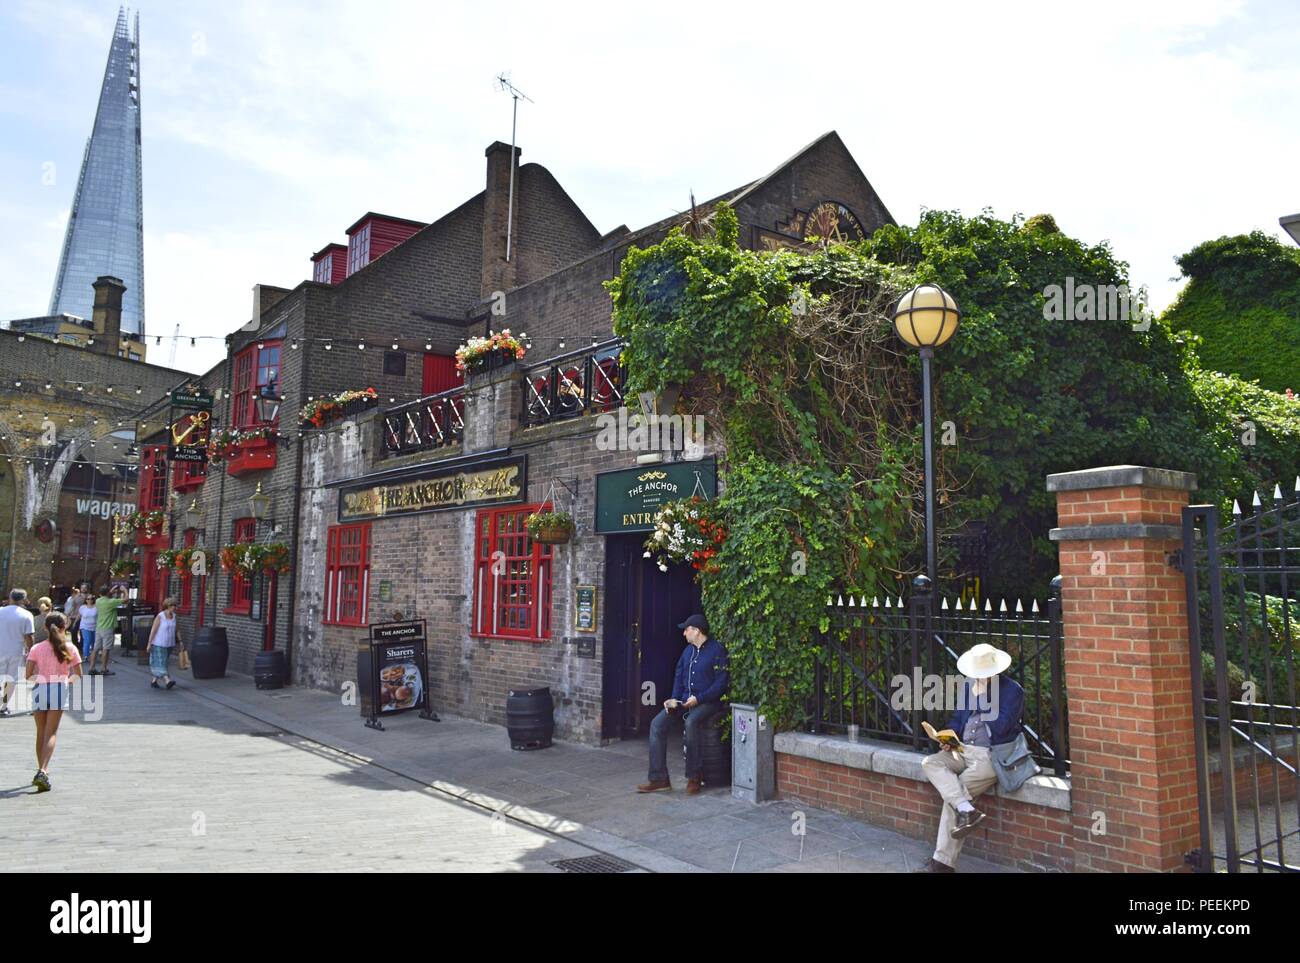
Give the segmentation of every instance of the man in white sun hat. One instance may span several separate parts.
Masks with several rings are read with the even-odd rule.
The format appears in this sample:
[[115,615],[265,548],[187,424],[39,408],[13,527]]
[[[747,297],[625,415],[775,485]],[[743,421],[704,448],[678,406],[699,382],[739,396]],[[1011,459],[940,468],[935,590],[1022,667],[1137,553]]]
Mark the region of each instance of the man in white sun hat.
[[999,782],[1011,792],[1037,771],[1025,742],[1021,720],[1024,701],[1023,688],[1011,678],[1002,675],[1012,662],[1010,654],[982,642],[958,657],[958,671],[966,677],[962,700],[948,725],[960,741],[942,740],[943,750],[923,759],[923,772],[944,799],[935,852],[921,872],[953,872],[965,838],[986,816],[972,805],[972,800]]

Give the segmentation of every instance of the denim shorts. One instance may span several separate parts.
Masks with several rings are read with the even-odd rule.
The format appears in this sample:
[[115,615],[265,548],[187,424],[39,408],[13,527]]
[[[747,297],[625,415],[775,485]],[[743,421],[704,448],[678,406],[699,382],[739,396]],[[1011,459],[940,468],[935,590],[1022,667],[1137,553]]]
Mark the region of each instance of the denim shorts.
[[68,683],[60,682],[43,682],[34,684],[32,692],[32,711],[57,710],[67,710],[70,706],[70,688]]

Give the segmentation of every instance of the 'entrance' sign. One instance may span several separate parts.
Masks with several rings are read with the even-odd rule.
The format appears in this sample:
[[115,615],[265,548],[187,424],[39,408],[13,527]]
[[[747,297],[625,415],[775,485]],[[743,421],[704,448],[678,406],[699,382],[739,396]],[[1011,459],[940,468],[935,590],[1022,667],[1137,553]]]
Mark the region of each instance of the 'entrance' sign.
[[712,501],[716,496],[716,459],[711,457],[703,460],[650,465],[599,474],[596,478],[596,534],[609,534],[652,530],[654,515],[665,503],[700,494]]

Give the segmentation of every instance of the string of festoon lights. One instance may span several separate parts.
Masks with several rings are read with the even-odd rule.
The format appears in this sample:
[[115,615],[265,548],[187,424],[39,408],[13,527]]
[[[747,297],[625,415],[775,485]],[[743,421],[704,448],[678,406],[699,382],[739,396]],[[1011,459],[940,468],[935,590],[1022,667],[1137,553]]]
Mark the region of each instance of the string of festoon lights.
[[[327,350],[344,349],[367,350],[367,347],[389,347],[393,350],[434,350],[434,341],[429,337],[400,336],[373,338],[350,338],[335,336],[307,336],[267,338],[259,342],[259,347],[264,347],[265,340],[287,341],[291,351],[308,345],[319,344]],[[535,337],[521,331],[517,337],[527,350],[553,347],[563,352],[569,343],[580,347],[589,342],[593,348],[611,337],[607,332],[603,334]],[[181,333],[168,335],[149,334],[141,337],[121,340],[121,349],[126,350],[131,344],[147,344],[151,339],[157,347],[165,340],[189,341],[191,347],[197,347],[199,341],[226,341],[230,335],[194,335]],[[29,336],[54,346],[67,347],[67,343],[57,342],[42,335],[24,333],[17,334],[17,340],[23,343]],[[87,346],[93,346],[96,342],[95,334],[87,334]],[[489,334],[510,332],[510,328],[494,329],[489,329]],[[477,334],[467,334],[463,340],[482,336]],[[241,347],[245,348],[255,340],[251,339]]]
[[[54,391],[57,385],[69,388],[77,393],[100,392],[125,398],[145,397],[147,392],[156,399],[169,394],[172,389],[160,389],[129,382],[82,381],[71,379],[54,379],[47,376],[42,378],[15,378],[8,382],[0,382],[0,390],[33,390],[38,387],[46,391]],[[545,339],[535,339],[521,335],[519,339],[526,351],[531,351],[540,341],[553,341],[559,352],[593,350],[612,340],[607,335],[604,341],[594,335],[589,338],[560,337]],[[289,339],[290,350],[299,350],[303,343],[318,343],[325,350],[367,350],[367,343],[373,348],[375,341],[332,338]],[[416,400],[427,396],[421,393],[391,393],[387,395],[389,404]],[[404,350],[403,339],[387,339],[380,344],[393,350]],[[433,351],[433,342],[425,340],[420,342],[426,351]],[[537,365],[547,364],[552,358],[543,358],[531,363]],[[223,389],[216,388],[213,395],[219,400]],[[224,340],[221,336],[192,336],[199,338],[214,338]],[[265,340],[257,342],[259,350],[265,348]],[[196,382],[204,376],[195,374]],[[525,360],[524,366],[531,364]]]

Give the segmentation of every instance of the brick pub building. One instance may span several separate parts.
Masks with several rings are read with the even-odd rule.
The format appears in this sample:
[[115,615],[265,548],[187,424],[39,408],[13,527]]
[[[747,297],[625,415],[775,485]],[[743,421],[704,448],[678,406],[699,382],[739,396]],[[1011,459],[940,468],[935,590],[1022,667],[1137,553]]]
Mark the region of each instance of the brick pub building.
[[[486,149],[486,189],[431,223],[367,212],[346,231],[347,243],[327,242],[312,255],[312,278],[291,290],[260,285],[249,324],[230,336],[227,359],[191,383],[215,396],[211,427],[250,430],[204,470],[164,463],[168,405],[161,399],[148,414],[157,446],[146,446],[142,472],[166,484],[141,484],[142,499],[169,512],[170,538],[153,547],[204,545],[215,557],[207,578],[147,577],[141,589],[148,599],[179,594],[183,633],[218,624],[228,633],[233,671],[250,672],[258,650],[283,651],[292,683],[336,690],[356,678],[357,655],[376,622],[423,618],[428,624],[431,692],[434,708],[502,724],[508,688],[550,686],[555,701],[557,737],[587,742],[643,735],[653,710],[641,702],[646,681],[666,692],[683,640],[675,625],[700,604],[690,570],[662,573],[641,555],[648,516],[658,502],[725,485],[725,459],[707,430],[698,451],[601,451],[596,413],[616,413],[625,400],[604,282],[615,276],[628,249],[661,240],[680,215],[632,232],[623,226],[602,235],[546,169],[530,162],[517,165],[510,212],[510,147],[496,142]],[[762,250],[801,244],[805,235],[861,237],[892,219],[839,137],[831,131],[762,178],[723,195],[740,217],[742,243]],[[290,547],[291,572],[255,586],[218,570],[214,552],[224,543],[282,541]],[[463,381],[454,366],[454,350],[469,337],[507,328],[527,335],[527,357]],[[302,409],[326,394],[375,387],[376,406],[318,427],[299,423]],[[575,515],[576,535],[565,545],[536,545],[523,532],[523,518],[547,501]],[[274,422],[259,421],[258,395],[281,399]],[[249,504],[259,487],[271,506],[258,521]],[[437,492],[467,489],[482,496],[443,499]]]
[[[642,704],[647,681],[666,694],[683,640],[675,624],[700,606],[690,569],[660,572],[641,549],[655,504],[701,489],[711,498],[725,479],[725,460],[707,429],[698,452],[601,451],[596,415],[639,403],[624,398],[605,282],[616,275],[630,246],[656,243],[681,217],[674,217],[634,232],[621,228],[601,236],[574,209],[559,221],[545,206],[554,182],[539,168],[523,164],[513,225],[518,253],[505,261],[508,159],[496,144],[488,151],[488,190],[471,204],[481,212],[478,264],[463,264],[462,290],[477,285],[464,302],[436,301],[438,314],[468,319],[459,330],[431,322],[434,340],[508,328],[528,334],[525,360],[483,373],[413,405],[386,405],[306,438],[297,560],[294,667],[297,682],[335,688],[351,678],[370,623],[415,618],[428,621],[432,699],[437,709],[502,724],[509,688],[551,687],[558,737],[589,742],[643,735],[656,708]],[[806,234],[862,236],[891,218],[837,135],[831,132],[761,179],[724,195],[738,213],[745,244],[765,248],[800,243]],[[524,535],[524,517],[545,504],[573,513],[577,529],[569,544],[535,544]],[[373,269],[432,298],[441,269],[413,253],[406,262],[379,263]],[[440,501],[439,486],[474,485],[503,471],[506,481],[488,498]],[[561,242],[564,259],[544,255],[541,247]]]

